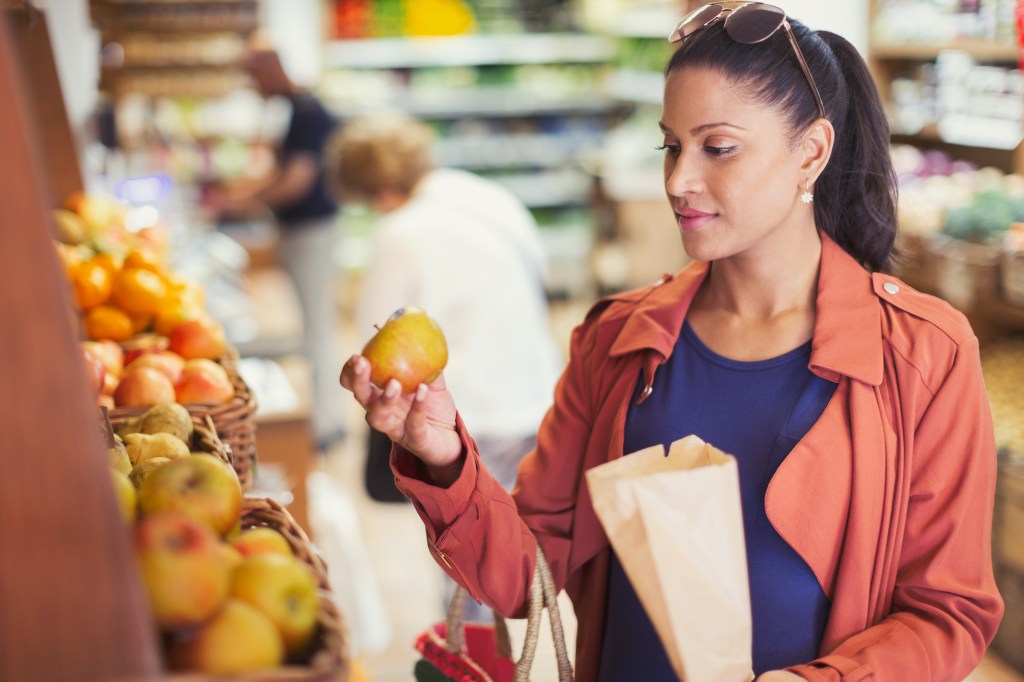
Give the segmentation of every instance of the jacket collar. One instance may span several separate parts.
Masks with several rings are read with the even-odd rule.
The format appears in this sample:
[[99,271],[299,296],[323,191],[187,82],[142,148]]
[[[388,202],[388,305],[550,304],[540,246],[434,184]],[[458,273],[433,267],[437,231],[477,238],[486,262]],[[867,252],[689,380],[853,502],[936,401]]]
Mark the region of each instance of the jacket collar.
[[[835,381],[842,375],[873,386],[881,384],[883,373],[883,356],[881,318],[878,300],[872,286],[871,275],[825,233],[819,231],[822,244],[810,369],[824,378]],[[610,349],[613,357],[641,351],[655,351],[664,361],[671,354],[691,302],[709,270],[707,263],[697,261],[675,276],[667,276],[654,285],[650,292],[635,305]]]

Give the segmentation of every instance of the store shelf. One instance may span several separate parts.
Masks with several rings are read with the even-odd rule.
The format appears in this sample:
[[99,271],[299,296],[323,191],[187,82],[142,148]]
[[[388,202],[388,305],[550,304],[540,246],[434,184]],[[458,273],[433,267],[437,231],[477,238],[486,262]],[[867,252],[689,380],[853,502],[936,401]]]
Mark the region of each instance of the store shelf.
[[684,12],[664,7],[655,7],[653,8],[643,8],[621,13],[617,18],[616,23],[607,29],[616,36],[624,37],[647,38],[667,40],[668,36],[685,16]]
[[612,73],[605,86],[605,91],[609,97],[622,101],[647,104],[661,104],[663,99],[664,77],[662,73],[625,69],[619,69]]
[[475,170],[503,169],[513,167],[543,167],[564,165],[575,161],[581,149],[596,142],[593,135],[561,135],[525,133],[521,134],[502,134],[463,136],[439,140],[435,147],[435,159],[439,165],[453,166]]
[[436,119],[474,117],[521,117],[551,114],[587,113],[600,114],[609,113],[618,107],[618,103],[602,95],[589,95],[549,96],[538,93],[524,92],[521,87],[448,90],[435,90],[398,95],[393,97],[359,104],[333,102],[328,99],[327,104],[338,116],[351,117],[386,109],[400,110],[419,117]]
[[872,44],[871,55],[874,60],[899,61],[933,61],[941,52],[953,50],[966,52],[977,62],[1017,62],[1021,56],[1019,48],[1014,45],[974,39],[965,39],[941,43],[919,43],[909,42],[894,44]]
[[448,66],[475,66],[501,64],[513,65],[565,63],[599,63],[608,61],[613,57],[615,49],[614,41],[601,35],[557,34],[492,35],[420,38],[398,38],[332,41],[325,46],[324,57],[325,68],[397,69]]
[[538,173],[509,174],[493,175],[491,179],[505,187],[514,194],[529,208],[556,208],[570,206],[581,206],[587,203],[592,185],[590,177],[581,171],[565,170],[552,170]]
[[905,131],[893,128],[893,137],[910,141],[933,142],[997,151],[1011,151],[1016,149],[1024,139],[1024,133],[1019,122],[962,115],[956,117],[948,116],[937,124],[930,124],[917,131]]

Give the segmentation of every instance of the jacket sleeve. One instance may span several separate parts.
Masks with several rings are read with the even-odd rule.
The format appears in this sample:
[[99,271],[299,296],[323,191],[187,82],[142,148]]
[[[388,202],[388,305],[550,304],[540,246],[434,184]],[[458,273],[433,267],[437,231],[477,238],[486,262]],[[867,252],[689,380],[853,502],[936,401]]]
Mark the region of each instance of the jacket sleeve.
[[890,614],[876,625],[850,637],[829,654],[809,664],[789,668],[808,680],[854,682],[862,680],[962,681],[978,663],[995,634],[1003,613],[1003,603],[993,579],[991,540],[996,474],[996,453],[991,416],[981,373],[977,338],[961,342],[951,368],[922,415],[915,433],[913,469],[906,524]]
[[464,463],[459,478],[446,489],[429,484],[419,460],[397,446],[392,451],[392,467],[398,488],[409,497],[425,524],[428,543],[436,562],[476,600],[485,603],[507,617],[525,617],[538,540],[552,569],[557,589],[561,590],[565,583],[576,496],[589,426],[587,354],[583,350],[590,334],[584,325],[573,331],[569,363],[556,385],[554,402],[540,425],[536,448],[520,463],[519,478],[512,496],[488,473],[466,425],[458,417],[456,427],[464,447]]

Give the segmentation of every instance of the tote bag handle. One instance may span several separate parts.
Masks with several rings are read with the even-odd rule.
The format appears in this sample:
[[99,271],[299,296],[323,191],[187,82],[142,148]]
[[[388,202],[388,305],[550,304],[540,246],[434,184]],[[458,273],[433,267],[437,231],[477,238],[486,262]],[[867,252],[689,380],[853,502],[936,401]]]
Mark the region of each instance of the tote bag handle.
[[[538,543],[536,561],[528,609],[527,625],[522,653],[516,664],[514,682],[528,682],[539,640],[543,612],[546,608],[549,616],[558,672],[558,682],[573,682],[573,672],[565,642],[564,630],[561,618],[552,574]],[[467,595],[464,588],[458,585],[448,609],[446,643],[448,651],[461,654],[465,644],[464,617]],[[509,632],[504,618],[494,613],[497,653],[504,658],[512,658]]]

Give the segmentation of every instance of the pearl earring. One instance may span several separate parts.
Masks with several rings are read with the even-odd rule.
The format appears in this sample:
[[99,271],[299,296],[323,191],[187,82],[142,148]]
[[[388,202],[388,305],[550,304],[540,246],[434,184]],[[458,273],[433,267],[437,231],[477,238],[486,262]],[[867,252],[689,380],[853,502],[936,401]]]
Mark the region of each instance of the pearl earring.
[[813,194],[809,192],[808,188],[808,184],[805,180],[803,191],[800,197],[801,202],[804,204],[808,204],[812,203],[813,199]]

